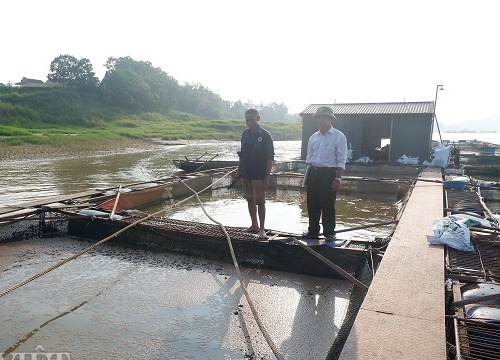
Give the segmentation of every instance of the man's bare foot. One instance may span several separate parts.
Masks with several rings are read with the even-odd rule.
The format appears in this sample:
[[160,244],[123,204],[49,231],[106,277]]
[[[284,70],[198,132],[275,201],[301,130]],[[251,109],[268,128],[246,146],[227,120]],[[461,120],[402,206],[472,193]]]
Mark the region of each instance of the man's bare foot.
[[255,233],[259,232],[259,228],[258,227],[254,227],[252,226],[248,228],[244,231],[247,232],[251,233]]
[[268,238],[268,237],[265,231],[266,230],[259,230],[259,240],[269,239]]

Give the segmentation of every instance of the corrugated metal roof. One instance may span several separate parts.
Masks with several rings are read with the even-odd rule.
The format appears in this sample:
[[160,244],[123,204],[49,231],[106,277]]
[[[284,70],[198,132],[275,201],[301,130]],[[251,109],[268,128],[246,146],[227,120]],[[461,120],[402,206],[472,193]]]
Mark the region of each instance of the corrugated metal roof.
[[350,115],[361,114],[432,114],[434,109],[434,102],[405,102],[383,103],[355,103],[333,104],[310,104],[300,115],[314,114],[320,106],[328,106],[334,109],[333,110],[334,114]]

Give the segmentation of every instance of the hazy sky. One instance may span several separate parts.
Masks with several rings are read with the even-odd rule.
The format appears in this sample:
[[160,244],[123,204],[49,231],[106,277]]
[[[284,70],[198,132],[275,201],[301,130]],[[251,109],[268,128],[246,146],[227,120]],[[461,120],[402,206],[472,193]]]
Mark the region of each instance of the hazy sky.
[[445,91],[439,91],[436,114],[440,123],[447,124],[486,119],[500,122],[500,2],[496,0],[463,1],[459,0],[363,0],[325,1],[255,0],[249,1],[227,0],[149,0],[135,1],[93,0],[81,1],[55,0],[17,0],[2,2],[0,17],[1,46],[0,65],[0,83],[19,82],[24,77],[46,80],[51,61],[62,53],[89,59],[100,80],[104,75],[106,58],[129,56],[136,60],[148,61],[183,83],[199,83],[211,89],[227,100],[259,103],[284,102],[290,113],[300,112],[311,103],[434,101],[437,84],[444,85]]

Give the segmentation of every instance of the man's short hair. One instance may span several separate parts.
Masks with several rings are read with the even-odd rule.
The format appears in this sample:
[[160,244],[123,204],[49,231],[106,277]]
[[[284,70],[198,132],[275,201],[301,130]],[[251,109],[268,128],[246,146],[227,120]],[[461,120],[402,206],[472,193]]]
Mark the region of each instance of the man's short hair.
[[258,110],[252,108],[250,109],[249,109],[245,111],[245,115],[253,115],[261,117],[260,116]]

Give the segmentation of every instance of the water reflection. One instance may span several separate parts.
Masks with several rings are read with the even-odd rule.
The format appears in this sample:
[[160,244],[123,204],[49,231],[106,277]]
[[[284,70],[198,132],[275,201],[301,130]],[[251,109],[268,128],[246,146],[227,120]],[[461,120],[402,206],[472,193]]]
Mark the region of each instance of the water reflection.
[[[362,199],[348,196],[339,196],[337,200],[337,230],[393,220],[397,213],[397,207],[394,195],[376,196],[365,194]],[[308,228],[308,218],[305,191],[279,189],[268,192],[266,207],[266,228],[300,234]],[[242,197],[241,189],[231,189],[233,190],[204,193],[200,195],[204,210],[213,218],[226,226],[248,227],[250,223],[246,202]],[[211,223],[197,200],[194,198],[178,207],[171,208],[168,203],[160,204],[144,209],[150,213],[166,208],[165,214],[174,219]],[[383,226],[346,232],[341,238],[362,239],[389,236],[394,226]]]

